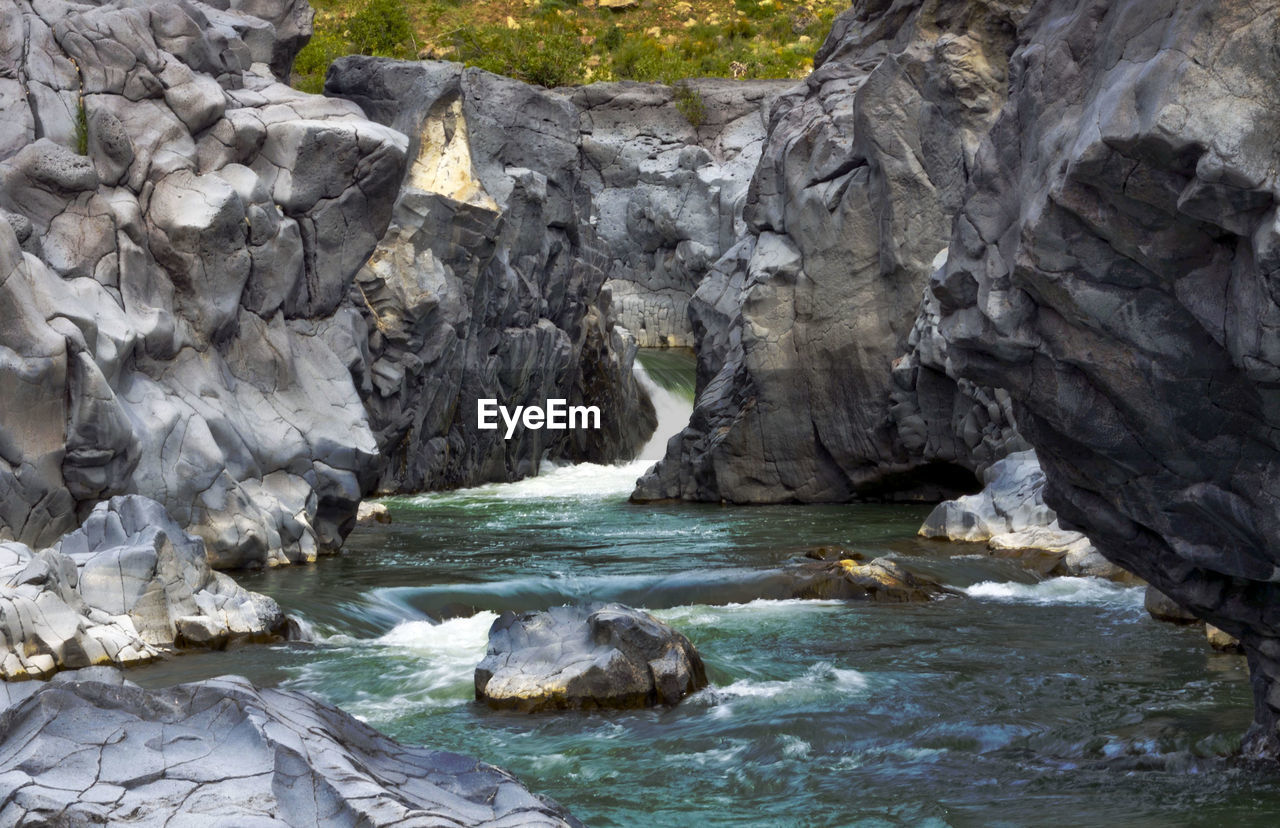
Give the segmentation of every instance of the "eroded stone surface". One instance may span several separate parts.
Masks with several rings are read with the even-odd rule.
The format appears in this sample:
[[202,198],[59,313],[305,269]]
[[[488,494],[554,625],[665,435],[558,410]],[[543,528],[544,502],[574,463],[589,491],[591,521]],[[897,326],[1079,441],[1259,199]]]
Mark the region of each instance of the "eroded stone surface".
[[289,621],[273,599],[241,588],[227,575],[211,570],[202,540],[183,531],[158,503],[135,495],[114,498],[93,509],[81,528],[63,538],[54,548],[35,552],[21,543],[0,543],[0,676],[5,679],[44,678],[59,670],[110,664],[125,666],[151,661],[175,646],[220,648],[233,639],[278,639],[289,634]]
[[[5,0],[0,5],[6,71],[0,71],[0,210],[0,388],[0,538],[46,547],[77,526],[96,503],[123,494],[139,493],[160,502],[177,522],[201,537],[215,566],[239,567],[307,560],[340,544],[373,471],[377,448],[347,368],[319,334],[346,296],[348,284],[385,229],[404,163],[404,136],[369,120],[352,104],[298,93],[279,81],[310,28],[310,10],[299,0],[223,4],[143,2],[108,6]],[[87,127],[86,155],[77,155],[80,112]]]
[[676,704],[685,696],[708,685],[705,670],[698,652],[685,636],[649,614],[618,604],[594,604],[555,608],[543,612],[503,613],[491,627],[488,653],[475,672],[476,698],[495,708],[535,712],[547,710],[614,708],[632,708]]
[[[581,122],[576,106],[559,94],[456,64],[400,62],[351,56],[336,63],[327,80],[326,91],[358,102],[370,116],[409,135],[412,162],[389,231],[350,289],[350,309],[326,334],[351,368],[382,454],[376,490],[387,493],[513,480],[536,473],[541,460],[611,462],[635,457],[657,423],[651,404],[632,376],[635,340],[616,325],[606,280],[608,259],[592,227],[592,201],[583,176]],[[545,406],[550,398],[600,409],[599,429],[537,430],[521,426],[506,440],[506,429],[480,430],[477,403],[484,398],[506,407]]]
[[413,826],[581,826],[556,803],[529,791],[508,772],[461,755],[399,744],[332,706],[301,692],[255,688],[243,678],[226,677],[159,690],[145,690],[114,676],[82,671],[41,687],[0,714],[0,822],[7,824],[77,824],[313,826],[320,825]]
[[1280,546],[1280,450],[1276,396],[1280,357],[1274,332],[1280,313],[1275,291],[1280,233],[1276,220],[1278,111],[1273,103],[1280,56],[1275,50],[1280,4],[1178,0],[1133,4],[1076,0],[1041,4],[1023,26],[1025,41],[1014,57],[1009,102],[977,156],[971,193],[954,227],[948,264],[933,285],[954,370],[977,384],[999,383],[1012,397],[1020,433],[1034,446],[1048,478],[1045,500],[1064,522],[1084,530],[1105,556],[1143,577],[1198,616],[1242,639],[1254,679],[1256,723],[1245,749],[1256,755],[1280,755]]
[[676,498],[733,502],[844,501],[861,497],[934,498],[953,496],[973,488],[973,473],[998,457],[1013,426],[996,393],[958,384],[926,353],[928,332],[913,330],[928,277],[949,238],[951,219],[960,206],[977,145],[1000,111],[1007,85],[1007,56],[1014,46],[1016,25],[1030,3],[930,2],[859,4],[838,18],[808,80],[773,105],[765,149],[745,204],[746,235],[714,266],[690,304],[699,353],[698,398],[692,420],[656,471],[641,480],[634,496],[641,500]]

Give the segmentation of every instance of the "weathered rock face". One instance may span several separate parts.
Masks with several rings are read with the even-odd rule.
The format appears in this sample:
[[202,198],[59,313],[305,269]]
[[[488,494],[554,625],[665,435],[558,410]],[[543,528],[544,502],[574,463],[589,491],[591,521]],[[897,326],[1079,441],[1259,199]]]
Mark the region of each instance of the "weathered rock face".
[[631,82],[595,84],[573,90],[568,97],[581,113],[583,180],[592,193],[593,225],[608,261],[608,277],[619,322],[635,335],[640,347],[692,347],[695,343],[688,313],[689,300],[713,264],[747,231],[742,216],[747,189],[764,147],[769,107],[794,81],[737,81],[701,79],[687,81],[676,87]]
[[1044,503],[1045,477],[1033,450],[1011,453],[987,468],[983,473],[984,487],[981,492],[941,503],[929,514],[919,532],[921,536],[956,541],[985,542],[992,554],[1022,560],[1046,575],[1090,576],[1119,581],[1133,581],[1132,575],[1103,557],[1084,534],[1061,528],[1055,512]]
[[595,604],[554,608],[542,612],[504,613],[493,623],[487,654],[475,672],[476,698],[497,709],[528,711],[634,708],[677,703],[685,696],[708,685],[705,669],[697,650],[682,634],[647,613],[617,604]]
[[[699,397],[689,428],[673,442],[663,463],[637,486],[636,499],[678,498],[743,502],[842,501],[860,497],[940,498],[970,489],[982,457],[970,447],[1012,433],[996,397],[979,399],[908,357],[915,320],[934,259],[947,247],[952,215],[959,209],[974,153],[1004,103],[1007,58],[1028,3],[927,1],[912,3],[863,3],[841,16],[804,84],[774,104],[763,159],[752,182],[744,214],[750,232],[713,268],[689,306],[699,346]],[[937,436],[967,422],[972,409],[980,411],[960,440]]]
[[256,689],[243,678],[227,677],[150,692],[111,676],[86,675],[94,680],[51,683],[0,714],[0,818],[4,824],[264,825],[268,826],[360,825],[581,826],[555,802],[531,793],[506,771],[460,755],[399,744],[330,705],[300,692]]
[[954,367],[966,379],[1009,389],[1021,432],[1034,445],[1048,477],[1046,501],[1065,522],[1084,530],[1103,553],[1244,643],[1254,678],[1257,721],[1245,748],[1255,754],[1280,754],[1280,594],[1276,587],[1280,531],[1279,352],[1274,332],[1280,313],[1275,282],[1280,269],[1280,231],[1276,208],[1280,113],[1274,105],[1276,77],[1280,77],[1280,4],[1184,0],[1128,4],[1076,0],[1040,4],[1025,25],[1026,41],[1015,58],[1010,102],[978,156],[973,192],[956,224],[948,265],[934,286]]
[[81,528],[63,538],[55,548],[35,552],[20,543],[0,543],[0,676],[5,679],[44,678],[58,670],[105,664],[129,665],[151,661],[175,646],[221,647],[233,639],[276,639],[289,633],[289,621],[274,600],[239,587],[229,576],[211,570],[202,540],[185,533],[155,501],[132,495],[102,503],[91,512]]
[[[540,459],[605,462],[633,458],[657,425],[652,406],[632,375],[635,342],[614,326],[608,291],[603,289],[606,263],[590,227],[591,200],[581,176],[579,111],[561,95],[456,64],[401,62],[355,57],[334,64],[325,91],[358,102],[371,117],[411,136],[412,158],[390,229],[351,289],[350,310],[328,335],[354,373],[383,456],[378,490],[386,493],[510,480],[536,473]],[[510,408],[560,399],[601,408],[601,430],[520,430],[508,441],[503,430],[477,429],[477,400],[493,399]]]
[[2,0],[0,12],[0,231],[0,538],[45,547],[76,526],[100,500],[134,492],[155,499],[182,525],[201,537],[215,566],[230,567],[308,560],[340,543],[370,478],[377,449],[348,371],[321,336],[385,227],[404,164],[404,137],[366,119],[353,104],[296,93],[276,79],[309,31],[310,12],[301,1],[281,0],[253,5],[143,2],[120,6]]

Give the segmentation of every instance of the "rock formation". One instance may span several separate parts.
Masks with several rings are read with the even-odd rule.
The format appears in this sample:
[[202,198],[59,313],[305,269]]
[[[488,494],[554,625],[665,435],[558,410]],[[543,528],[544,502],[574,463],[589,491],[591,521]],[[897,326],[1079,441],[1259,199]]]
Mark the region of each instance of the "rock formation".
[[630,82],[594,84],[573,90],[568,97],[581,113],[583,180],[592,194],[592,222],[608,264],[607,273],[619,322],[635,335],[640,347],[695,346],[688,311],[689,300],[713,264],[746,232],[742,216],[748,186],[763,151],[769,109],[777,96],[794,85],[792,81],[740,81],[692,79],[673,86]]
[[882,557],[864,563],[857,554],[832,561],[817,563],[806,561],[790,564],[781,571],[794,580],[789,597],[810,600],[853,600],[880,603],[907,603],[928,601],[962,594],[929,578],[911,573],[892,560]]
[[1055,512],[1044,503],[1045,476],[1032,449],[1010,454],[988,467],[983,474],[984,487],[981,492],[941,503],[929,514],[919,532],[921,536],[948,540],[986,543],[993,554],[1003,557],[1024,558],[1048,575],[1091,576],[1120,581],[1133,580],[1131,575],[1102,556],[1084,534],[1061,528]]
[[404,137],[366,119],[354,104],[296,93],[278,79],[309,31],[310,11],[301,0],[275,0],[250,7],[143,1],[122,6],[4,0],[0,5],[0,191],[0,397],[0,537],[42,548],[73,529],[103,500],[132,492],[157,500],[179,524],[201,537],[215,566],[236,567],[308,560],[340,543],[366,486],[377,449],[346,367],[320,337],[346,296],[348,283],[384,231],[404,164]]
[[229,576],[210,570],[203,541],[184,532],[157,503],[132,494],[99,504],[81,528],[63,538],[55,548],[34,552],[22,543],[0,543],[0,677],[7,680],[46,677],[58,670],[109,664],[125,666],[153,660],[174,647],[222,647],[233,639],[277,639],[290,633],[289,621],[274,600],[239,587]]
[[1246,751],[1260,756],[1280,754],[1280,594],[1276,586],[1280,549],[1280,443],[1276,436],[1280,352],[1274,332],[1280,313],[1274,282],[1280,267],[1276,169],[1280,115],[1274,105],[1275,78],[1280,77],[1280,4],[1178,0],[1135,4],[1076,0],[1039,4],[1024,25],[1025,40],[1014,59],[1010,100],[978,156],[971,194],[955,226],[949,262],[934,284],[955,370],[970,381],[1008,388],[1021,432],[1034,446],[1048,478],[1045,500],[1066,524],[1083,529],[1105,556],[1145,578],[1186,608],[1241,640],[1251,665],[1257,708]]
[[45,685],[0,714],[0,822],[7,824],[269,825],[280,826],[352,825],[375,826],[432,825],[573,827],[582,825],[554,802],[530,792],[508,772],[461,755],[399,744],[332,706],[301,692],[256,689],[244,679],[227,677],[160,690],[145,690],[102,671],[88,670]]
[[[411,163],[387,234],[351,287],[350,311],[329,337],[353,372],[382,455],[377,491],[388,493],[507,481],[534,474],[541,459],[606,462],[633,458],[657,425],[652,407],[632,376],[635,342],[613,324],[604,261],[590,227],[591,201],[581,176],[579,113],[569,101],[549,91],[456,64],[399,62],[351,56],[333,64],[325,91],[357,102],[373,118],[410,136]],[[601,408],[601,430],[558,431],[521,429],[513,439],[477,427],[477,401],[488,397],[506,406],[541,405],[554,398]]]
[[[843,501],[860,497],[939,498],[969,490],[985,453],[1012,433],[997,398],[954,400],[967,391],[907,357],[927,277],[949,237],[951,218],[960,206],[974,153],[1004,102],[1008,56],[1026,3],[930,0],[918,3],[863,3],[838,18],[809,79],[774,103],[763,157],[750,188],[744,215],[749,231],[706,277],[689,307],[699,343],[699,397],[690,426],[670,447],[666,460],[637,486],[636,499],[677,498],[742,502]],[[962,424],[961,439],[929,440],[945,428]]]
[[685,696],[708,685],[705,670],[697,650],[682,634],[645,612],[614,603],[556,607],[543,612],[503,613],[492,625],[487,655],[475,671],[476,698],[493,708],[524,711],[634,708],[677,703]]

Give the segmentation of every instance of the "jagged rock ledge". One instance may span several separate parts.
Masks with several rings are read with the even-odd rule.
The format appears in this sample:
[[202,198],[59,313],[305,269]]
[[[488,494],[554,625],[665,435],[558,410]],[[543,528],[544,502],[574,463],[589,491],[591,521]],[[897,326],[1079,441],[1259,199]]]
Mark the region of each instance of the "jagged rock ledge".
[[82,526],[51,548],[36,552],[19,543],[0,543],[0,679],[46,678],[56,671],[108,664],[127,666],[155,660],[175,648],[220,648],[235,640],[270,641],[299,636],[299,631],[273,599],[241,588],[228,576],[210,569],[203,541],[183,531],[156,502],[135,495],[115,498],[94,508]]

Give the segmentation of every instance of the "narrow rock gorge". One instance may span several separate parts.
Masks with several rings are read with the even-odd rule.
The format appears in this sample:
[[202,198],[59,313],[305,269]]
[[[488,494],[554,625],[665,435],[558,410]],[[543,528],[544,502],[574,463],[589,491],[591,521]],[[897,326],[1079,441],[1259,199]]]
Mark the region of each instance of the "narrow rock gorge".
[[[437,741],[502,764],[608,825],[646,817],[711,824],[739,805],[763,826],[809,811],[896,822],[1004,816],[973,800],[1047,778],[1118,824],[1152,824],[1167,800],[1212,802],[1223,788],[1201,788],[1241,752],[1218,708],[1244,711],[1242,646],[1255,706],[1245,757],[1280,758],[1280,342],[1279,0],[858,0],[838,16],[804,80],[618,81],[548,90],[461,64],[348,55],[331,63],[321,96],[288,86],[314,14],[303,0],[0,0],[0,691],[0,822],[245,820],[265,824],[582,825],[570,812],[489,764],[400,742]],[[601,428],[481,428],[478,404],[599,406]],[[1279,803],[1272,762],[1261,781],[1231,763],[1231,784]],[[1208,627],[1209,638],[1156,624],[1142,611],[1142,580],[1151,616]],[[1145,784],[1155,804],[1114,815]]]
[[929,322],[917,323],[929,274],[946,249],[952,216],[959,208],[977,147],[1004,103],[1008,60],[1026,3],[928,2],[858,5],[838,18],[809,79],[773,104],[763,158],[751,182],[743,214],[748,230],[701,284],[689,308],[699,346],[698,400],[690,425],[669,448],[667,458],[638,484],[636,500],[684,499],[738,502],[845,501],[856,498],[938,499],[976,488],[975,474],[1018,442],[1006,400],[994,392],[949,380]]

